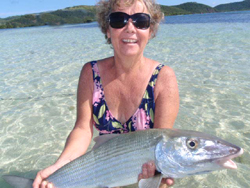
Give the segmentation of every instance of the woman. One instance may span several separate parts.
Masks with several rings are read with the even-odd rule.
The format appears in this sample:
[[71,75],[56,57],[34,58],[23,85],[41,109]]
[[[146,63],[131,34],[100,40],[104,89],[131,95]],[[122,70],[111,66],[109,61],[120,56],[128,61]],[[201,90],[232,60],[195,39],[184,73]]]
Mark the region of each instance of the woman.
[[[172,69],[157,62],[143,56],[143,52],[149,40],[155,36],[159,23],[162,18],[162,14],[153,0],[106,0],[98,2],[98,21],[102,31],[104,33],[108,43],[112,44],[115,56],[85,64],[82,69],[79,81],[77,99],[77,118],[75,126],[68,138],[64,149],[61,155],[55,164],[39,172],[33,184],[34,188],[43,187],[51,187],[53,185],[43,180],[62,166],[85,153],[91,141],[93,134],[93,124],[100,132],[100,134],[123,133],[151,128],[172,128],[178,112],[179,102],[178,88],[176,78]],[[154,163],[150,162],[142,166],[142,172],[138,178],[148,178],[153,176],[155,171]],[[173,180],[166,179],[163,184],[173,185]]]

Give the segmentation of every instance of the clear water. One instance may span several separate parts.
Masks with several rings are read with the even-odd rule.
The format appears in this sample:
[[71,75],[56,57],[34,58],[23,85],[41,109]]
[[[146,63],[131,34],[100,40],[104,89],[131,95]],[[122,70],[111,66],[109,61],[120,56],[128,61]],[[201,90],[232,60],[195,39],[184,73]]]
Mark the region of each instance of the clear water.
[[[76,91],[78,79],[81,68],[86,62],[106,57],[112,55],[112,50],[105,42],[104,37],[99,30],[96,23],[86,24],[61,26],[57,27],[42,27],[0,30],[0,126],[0,176],[4,174],[13,174],[33,178],[37,171],[51,164],[56,160],[63,148],[67,136],[74,125],[76,109]],[[220,137],[244,148],[245,152],[242,157],[237,159],[238,170],[224,170],[205,175],[194,176],[177,180],[174,187],[196,188],[212,187],[235,188],[250,187],[250,152],[250,65],[249,61],[250,57],[250,11],[241,12],[176,16],[167,17],[165,22],[161,24],[158,36],[149,43],[145,51],[145,56],[154,59],[171,67],[175,70],[178,81],[181,101],[179,114],[175,124],[175,128],[196,130],[210,133]],[[9,188],[9,187],[0,177],[0,188]]]

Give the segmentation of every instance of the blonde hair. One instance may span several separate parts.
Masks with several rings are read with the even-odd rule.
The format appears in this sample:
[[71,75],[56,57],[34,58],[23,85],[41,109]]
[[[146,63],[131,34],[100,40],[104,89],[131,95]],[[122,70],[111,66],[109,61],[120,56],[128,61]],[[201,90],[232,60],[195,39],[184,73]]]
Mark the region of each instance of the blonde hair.
[[[107,32],[109,27],[108,18],[109,14],[114,11],[116,7],[120,7],[121,0],[101,0],[97,3],[96,7],[97,13],[97,20],[101,29],[102,33],[104,33],[106,39],[108,44],[111,44],[111,40],[107,37]],[[155,38],[159,25],[160,21],[162,20],[164,15],[161,11],[160,6],[156,4],[155,0],[125,0],[124,4],[128,7],[132,5],[137,1],[139,1],[143,3],[147,9],[151,17],[151,22],[150,26],[151,34],[151,38]]]

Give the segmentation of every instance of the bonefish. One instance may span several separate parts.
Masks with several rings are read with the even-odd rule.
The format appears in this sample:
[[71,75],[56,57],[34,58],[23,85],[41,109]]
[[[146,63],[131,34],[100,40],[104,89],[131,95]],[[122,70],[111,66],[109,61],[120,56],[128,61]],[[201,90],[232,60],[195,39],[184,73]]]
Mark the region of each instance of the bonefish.
[[[138,183],[140,188],[148,187],[153,188],[158,188],[162,177],[181,178],[193,175],[207,173],[217,170],[228,168],[231,169],[237,169],[236,165],[231,159],[237,157],[243,153],[243,149],[219,138],[201,132],[173,129],[149,129],[151,130],[138,131],[130,133],[118,135],[116,134],[100,136],[95,138],[96,144],[93,149],[84,155],[67,164],[48,177],[47,181],[52,183],[57,188],[81,188],[110,187],[124,186],[136,183],[138,176],[141,172],[142,165],[149,161],[155,161],[156,169],[161,173],[151,178],[142,180]],[[16,188],[31,188],[34,180],[13,176],[7,175],[2,177],[11,185]]]

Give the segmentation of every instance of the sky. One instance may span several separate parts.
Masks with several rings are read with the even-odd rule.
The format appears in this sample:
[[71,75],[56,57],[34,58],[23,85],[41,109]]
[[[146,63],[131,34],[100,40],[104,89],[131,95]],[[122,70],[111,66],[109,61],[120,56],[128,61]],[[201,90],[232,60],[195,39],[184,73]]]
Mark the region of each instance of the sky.
[[[5,18],[10,16],[21,15],[32,13],[38,13],[47,11],[51,11],[68,7],[80,5],[93,5],[99,0],[0,0],[0,18]],[[178,5],[187,2],[195,2],[204,4],[213,7],[220,4],[224,4],[226,3],[244,1],[242,0],[157,0],[158,3],[162,5],[167,5],[169,6],[174,5]]]

